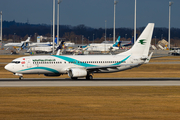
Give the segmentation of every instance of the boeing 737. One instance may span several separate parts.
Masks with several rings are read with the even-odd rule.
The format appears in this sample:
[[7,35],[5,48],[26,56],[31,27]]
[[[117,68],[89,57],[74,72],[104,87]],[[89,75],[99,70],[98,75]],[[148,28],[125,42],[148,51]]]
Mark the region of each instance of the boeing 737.
[[68,74],[68,76],[72,79],[77,79],[83,77],[87,79],[93,79],[93,78],[92,74],[97,73],[105,73],[116,72],[125,70],[133,68],[141,65],[145,63],[148,63],[152,55],[152,53],[148,56],[151,41],[154,27],[154,23],[149,23],[131,49],[122,53],[120,53],[116,55],[74,55],[68,56],[62,55],[30,56],[22,57],[15,59],[10,63],[5,66],[5,69],[11,72],[15,75],[21,76],[19,78],[19,79],[23,79],[23,74],[43,74],[46,76],[59,76],[64,74]]

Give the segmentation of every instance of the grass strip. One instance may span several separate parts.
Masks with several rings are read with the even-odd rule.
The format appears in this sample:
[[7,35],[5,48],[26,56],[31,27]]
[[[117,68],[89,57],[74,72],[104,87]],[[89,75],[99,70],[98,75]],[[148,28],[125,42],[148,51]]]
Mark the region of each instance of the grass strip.
[[151,119],[176,120],[180,118],[180,100],[180,87],[23,87],[18,88],[16,87],[6,87],[4,88],[0,88],[0,113],[1,119],[9,119],[13,120],[18,119],[24,119],[28,120],[37,119],[45,120],[50,119],[80,120],[86,119],[88,120],[92,120],[129,119],[129,120],[136,119],[145,119],[143,120]]

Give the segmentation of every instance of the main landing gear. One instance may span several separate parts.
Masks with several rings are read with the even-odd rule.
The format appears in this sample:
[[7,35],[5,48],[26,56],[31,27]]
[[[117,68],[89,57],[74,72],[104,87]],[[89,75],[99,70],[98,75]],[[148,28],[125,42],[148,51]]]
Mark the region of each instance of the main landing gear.
[[92,75],[87,75],[86,78],[86,80],[90,80],[94,78],[93,77]]
[[[86,78],[86,80],[92,80],[93,78],[93,76],[91,75],[87,75]],[[77,77],[71,77],[72,80],[77,80],[79,78]]]
[[23,76],[21,76],[20,75],[19,80],[22,80],[23,78]]

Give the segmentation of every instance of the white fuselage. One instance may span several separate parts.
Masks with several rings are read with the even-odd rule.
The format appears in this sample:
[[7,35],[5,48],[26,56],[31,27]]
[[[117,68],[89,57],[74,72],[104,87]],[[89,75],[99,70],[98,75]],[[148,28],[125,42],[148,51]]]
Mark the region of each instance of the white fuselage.
[[53,46],[46,46],[44,47],[31,47],[30,46],[29,51],[42,52],[49,52],[49,53],[53,51]]
[[86,68],[95,67],[97,68],[103,66],[112,66],[116,65],[119,67],[114,68],[110,68],[110,67],[106,69],[101,68],[96,71],[94,71],[94,73],[111,72],[115,72],[131,68],[141,64],[145,62],[141,60],[140,61],[140,57],[138,58],[133,58],[133,56],[123,55],[124,56],[116,55],[100,55],[102,56],[94,55],[87,55],[80,56],[82,55],[69,56],[65,56],[54,55],[50,56],[33,56],[17,58],[7,65],[6,65],[5,69],[11,72],[21,74],[65,74],[67,73],[69,68]]
[[113,44],[91,44],[84,49],[87,51],[110,51],[110,48],[114,48],[112,49],[115,50],[119,49],[119,47],[113,47]]
[[41,47],[52,46],[52,43],[50,42],[44,42],[40,43],[33,43],[29,44],[29,47]]

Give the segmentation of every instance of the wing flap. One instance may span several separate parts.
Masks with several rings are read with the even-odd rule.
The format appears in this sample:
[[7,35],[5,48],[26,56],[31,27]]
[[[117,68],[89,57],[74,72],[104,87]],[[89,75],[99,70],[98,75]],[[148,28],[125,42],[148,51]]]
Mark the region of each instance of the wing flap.
[[113,69],[117,69],[117,67],[126,66],[132,66],[141,65],[139,64],[122,64],[120,65],[115,65],[101,66],[87,67],[85,68],[88,70],[95,70],[100,69],[105,70],[109,68]]

